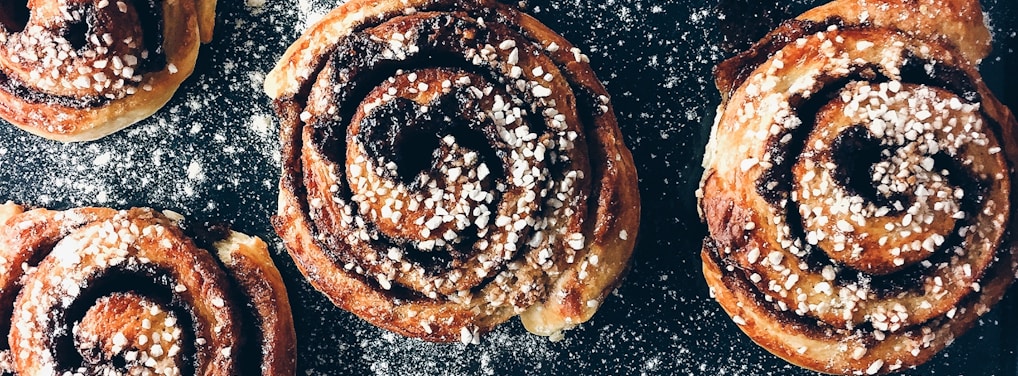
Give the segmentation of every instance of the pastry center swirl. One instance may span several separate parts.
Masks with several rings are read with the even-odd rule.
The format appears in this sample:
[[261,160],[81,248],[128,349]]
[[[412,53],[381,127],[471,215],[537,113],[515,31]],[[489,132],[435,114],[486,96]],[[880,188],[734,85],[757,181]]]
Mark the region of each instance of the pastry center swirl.
[[[536,189],[544,179],[540,173],[547,168],[539,162],[525,172],[518,184],[501,178],[505,171],[513,169],[508,154],[521,155],[522,148],[515,149],[499,136],[500,131],[532,135],[517,106],[516,116],[511,109],[497,118],[481,117],[483,103],[464,85],[482,80],[480,76],[444,70],[430,70],[399,75],[381,85],[368,97],[374,101],[361,105],[369,113],[348,130],[347,175],[355,202],[369,207],[369,215],[388,236],[395,239],[417,239],[415,249],[425,252],[440,250],[453,254],[469,250],[481,250],[488,240],[483,240],[493,225],[503,193],[508,190],[524,191],[536,197]],[[495,95],[491,105],[502,108],[510,96],[504,92]],[[529,214],[536,205],[518,206],[520,213]],[[408,210],[395,207],[397,202]],[[523,240],[525,233],[515,237]]]
[[76,108],[99,106],[109,101],[146,89],[142,83],[144,73],[162,70],[167,65],[163,42],[163,3],[156,0],[61,0],[48,2],[34,2],[31,8],[22,8],[20,4],[5,2],[0,8],[5,14],[0,17],[0,65],[3,69],[0,75],[0,87],[28,100],[41,103],[55,103]]
[[[985,166],[974,167],[971,160],[993,161],[992,153],[999,152],[992,134],[984,131],[985,126],[977,105],[970,104],[946,90],[927,86],[890,81],[881,83],[852,82],[818,112],[816,124],[806,140],[803,152],[794,168],[796,189],[793,199],[797,204],[807,242],[822,249],[832,260],[872,274],[886,274],[898,271],[927,259],[950,244],[949,240],[976,208],[982,194],[977,176],[985,176]],[[992,166],[1004,170],[1006,166]]]
[[[180,356],[186,347],[182,338],[186,328],[180,327],[178,317],[172,310],[146,297],[131,293],[116,293],[101,298],[87,311],[85,315],[73,328],[75,347],[79,349],[84,362],[96,371],[125,374],[145,368],[167,371],[185,369],[186,364]],[[109,321],[141,321],[141,326],[114,327],[109,325]]]

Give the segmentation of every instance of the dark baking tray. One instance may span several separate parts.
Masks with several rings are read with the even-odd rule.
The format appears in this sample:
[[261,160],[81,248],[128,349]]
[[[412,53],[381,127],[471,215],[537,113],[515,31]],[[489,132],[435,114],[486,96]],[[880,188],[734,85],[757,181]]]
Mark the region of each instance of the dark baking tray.
[[[288,286],[298,332],[299,374],[626,374],[703,375],[812,374],[787,364],[751,343],[709,297],[700,271],[699,248],[705,229],[696,216],[694,193],[706,135],[719,99],[712,82],[711,68],[783,20],[819,3],[815,1],[731,0],[711,1],[530,1],[526,6],[532,14],[584,49],[612,96],[624,135],[638,166],[643,204],[642,228],[629,275],[592,320],[567,334],[558,342],[527,334],[517,320],[510,321],[475,345],[424,343],[379,330],[334,307],[306,283],[271,230],[268,219],[275,210],[278,161],[277,129],[267,100],[261,91],[261,79],[301,30],[307,20],[336,6],[336,0],[220,0],[214,43],[202,48],[197,71],[183,86],[171,102],[154,117],[99,142],[66,145],[45,141],[0,123],[0,199],[59,209],[85,205],[120,207],[145,206],[176,210],[198,219],[233,223],[236,229],[268,238]],[[919,375],[1016,375],[1018,342],[1018,298],[1012,293],[968,333],[927,364],[907,373]],[[1009,107],[1018,109],[1018,36],[1018,4],[1013,0],[987,0],[983,4],[995,37],[994,53],[980,65],[988,84]]]

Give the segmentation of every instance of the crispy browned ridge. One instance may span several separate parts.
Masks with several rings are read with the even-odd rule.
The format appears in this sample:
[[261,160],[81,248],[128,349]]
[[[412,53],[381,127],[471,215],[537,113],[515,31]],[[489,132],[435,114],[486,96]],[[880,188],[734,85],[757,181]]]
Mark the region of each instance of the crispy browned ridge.
[[479,335],[518,314],[530,332],[549,336],[588,320],[619,281],[635,245],[639,220],[639,196],[632,156],[624,144],[607,93],[592,71],[585,55],[567,41],[525,13],[494,1],[347,1],[305,32],[289,49],[266,79],[265,90],[275,101],[281,124],[283,170],[279,212],[273,224],[307,280],[337,305],[384,329],[431,341],[477,342]]
[[922,364],[967,330],[1002,297],[1018,272],[1014,238],[1014,164],[1018,157],[1014,116],[985,86],[975,67],[990,50],[990,38],[977,0],[898,0],[883,2],[839,0],[814,9],[779,26],[750,49],[717,65],[717,85],[723,97],[704,162],[699,205],[710,232],[702,250],[703,270],[714,297],[742,331],[762,347],[796,365],[831,374],[885,374]]
[[132,0],[114,1],[53,0],[28,2],[29,9],[25,12],[16,1],[0,4],[0,117],[24,130],[39,136],[63,142],[91,141],[113,133],[149,116],[161,108],[193,70],[200,44],[211,41],[216,0],[153,1]]
[[0,206],[0,329],[4,334],[0,349],[0,371],[17,375],[60,374],[112,374],[291,375],[295,374],[296,340],[288,298],[281,277],[270,258],[266,244],[259,239],[231,231],[209,240],[216,254],[201,248],[178,227],[179,215],[140,208],[123,211],[101,208],[83,208],[60,211],[41,209],[26,211],[13,203]]

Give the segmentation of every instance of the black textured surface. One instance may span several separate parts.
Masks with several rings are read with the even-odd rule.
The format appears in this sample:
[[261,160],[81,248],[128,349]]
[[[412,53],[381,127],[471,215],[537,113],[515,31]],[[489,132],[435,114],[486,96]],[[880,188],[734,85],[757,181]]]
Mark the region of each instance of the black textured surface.
[[[699,244],[705,230],[697,218],[693,193],[701,171],[698,166],[719,96],[712,83],[712,65],[754,41],[778,22],[820,3],[806,0],[778,1],[722,0],[716,3],[687,0],[530,1],[528,11],[583,49],[611,93],[627,143],[633,151],[639,172],[644,214],[639,242],[628,278],[591,321],[568,333],[560,343],[527,334],[515,319],[474,345],[425,343],[384,332],[331,305],[302,279],[269,226],[268,218],[275,210],[278,158],[277,126],[261,87],[262,77],[300,32],[307,20],[334,7],[336,0],[221,0],[214,43],[203,48],[196,71],[168,105],[153,118],[96,143],[63,145],[43,140],[0,123],[0,199],[60,209],[84,205],[127,207],[135,205],[171,209],[199,219],[232,222],[235,228],[270,240],[295,308],[299,347],[299,374],[596,374],[718,375],[809,374],[776,358],[749,341],[709,297],[700,271]],[[910,375],[1015,375],[1018,340],[1018,300],[1013,287],[1010,296],[947,350]],[[990,86],[1009,107],[1018,108],[1018,53],[1018,5],[1012,0],[986,0],[984,4],[995,36],[995,53],[980,66]]]

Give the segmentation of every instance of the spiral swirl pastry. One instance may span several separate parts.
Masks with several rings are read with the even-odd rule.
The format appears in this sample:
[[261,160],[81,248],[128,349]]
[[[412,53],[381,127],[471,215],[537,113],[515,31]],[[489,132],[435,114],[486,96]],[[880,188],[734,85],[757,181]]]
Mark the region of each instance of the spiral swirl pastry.
[[923,363],[967,329],[1000,298],[1016,274],[1011,181],[1016,158],[1015,117],[988,92],[972,62],[986,55],[989,41],[978,2],[940,0],[872,2],[839,0],[811,11],[779,27],[751,49],[719,65],[717,82],[724,98],[708,148],[701,190],[701,208],[710,233],[702,252],[704,273],[714,296],[743,331],[767,350],[797,365],[827,373],[850,374],[886,373]]
[[632,157],[624,145],[606,93],[579,50],[530,16],[493,1],[351,1],[339,7],[297,40],[266,79],[266,92],[275,99],[283,140],[280,209],[274,225],[307,280],[339,306],[385,329],[432,341],[476,342],[479,335],[518,314],[530,332],[549,336],[589,319],[618,281],[632,252],[638,228],[639,202]]
[[98,208],[86,208],[63,211],[35,210],[24,212],[17,205],[0,205],[0,328],[4,333],[0,355],[0,373],[18,375],[88,374],[93,375],[294,375],[295,343],[293,323],[285,289],[262,241],[242,234],[223,232],[214,245],[220,261],[210,252],[198,247],[178,226],[176,214],[167,212],[174,220],[150,209],[115,210]]
[[124,128],[151,115],[164,105],[193,70],[201,41],[210,42],[214,20],[215,0],[194,0],[172,1],[149,0],[13,0],[0,3],[0,117],[27,131],[45,138],[66,142],[95,140]]

